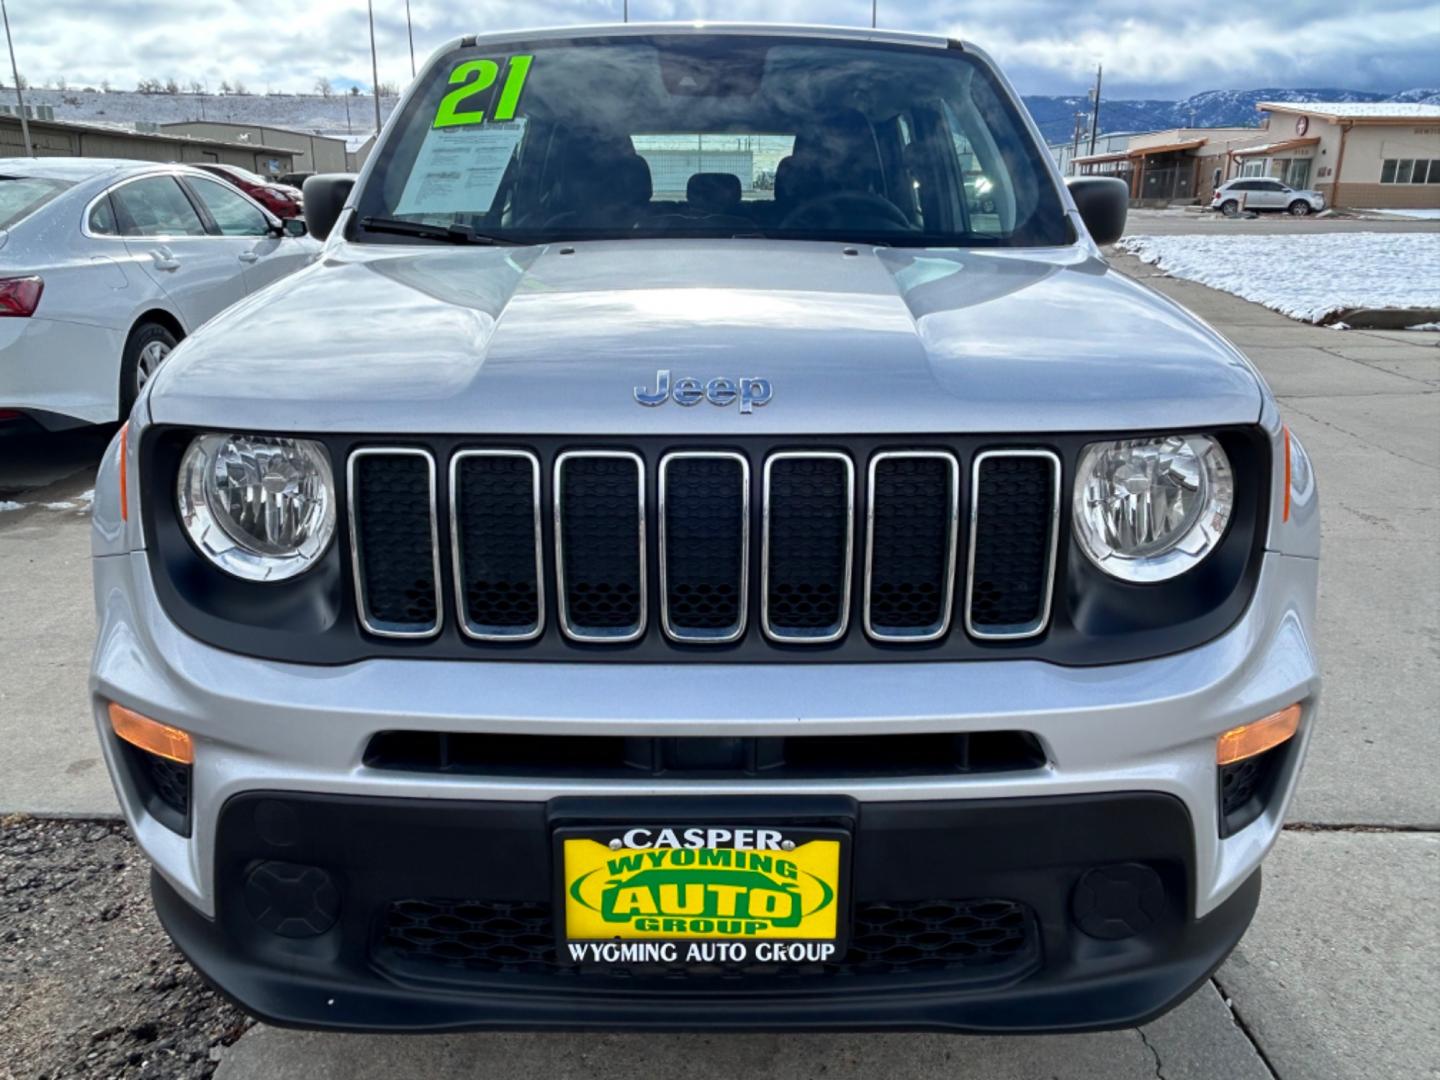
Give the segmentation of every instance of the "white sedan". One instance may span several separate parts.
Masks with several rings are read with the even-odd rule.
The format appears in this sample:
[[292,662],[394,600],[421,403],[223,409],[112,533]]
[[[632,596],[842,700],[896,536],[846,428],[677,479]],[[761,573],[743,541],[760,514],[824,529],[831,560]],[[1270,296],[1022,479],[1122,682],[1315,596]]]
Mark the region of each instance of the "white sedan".
[[200,170],[184,166],[85,158],[0,158],[0,422],[26,415],[51,430],[126,417],[140,389],[179,340],[231,304],[314,261],[320,249],[300,221],[281,222],[236,188]]

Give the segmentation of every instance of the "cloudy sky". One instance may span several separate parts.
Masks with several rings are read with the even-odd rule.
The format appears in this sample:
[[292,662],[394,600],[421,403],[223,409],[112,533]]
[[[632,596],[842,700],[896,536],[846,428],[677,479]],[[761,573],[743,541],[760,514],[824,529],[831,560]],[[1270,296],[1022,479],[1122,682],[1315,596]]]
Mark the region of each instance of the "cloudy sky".
[[[1440,84],[1440,0],[1388,0],[1344,4],[1310,0],[1161,0],[879,0],[880,25],[944,33],[974,40],[999,58],[1023,93],[1082,93],[1098,61],[1105,63],[1107,96],[1175,98],[1206,89],[1273,87],[1330,87],[1390,91]],[[321,76],[341,85],[371,83],[365,0],[7,0],[20,68],[33,85],[44,85],[62,77],[70,84],[132,88],[139,78],[244,82],[253,90],[309,90]],[[617,20],[623,0],[410,0],[417,59],[447,39],[467,31]],[[629,0],[632,20],[724,19],[869,24],[870,0]],[[404,0],[375,0],[381,81],[403,84],[410,76]]]

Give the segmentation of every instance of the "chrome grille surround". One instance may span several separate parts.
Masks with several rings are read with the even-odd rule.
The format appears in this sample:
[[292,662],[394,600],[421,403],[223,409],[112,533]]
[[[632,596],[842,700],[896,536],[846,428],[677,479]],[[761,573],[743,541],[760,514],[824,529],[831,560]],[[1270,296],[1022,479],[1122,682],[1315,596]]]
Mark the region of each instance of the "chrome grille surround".
[[[1060,518],[1062,469],[1060,458],[1052,451],[1043,449],[995,449],[978,452],[973,458],[971,472],[969,540],[967,558],[965,613],[965,629],[970,636],[978,640],[1020,640],[1041,635],[1049,627],[1057,566]],[[1049,514],[1048,551],[1042,590],[1041,609],[1036,619],[1013,627],[983,628],[975,625],[973,618],[977,532],[981,505],[981,473],[985,462],[1001,458],[1042,459],[1050,464],[1052,472],[1052,503]]]
[[[820,645],[837,641],[844,636],[848,627],[851,599],[851,581],[853,574],[855,487],[854,465],[849,455],[838,451],[778,451],[766,457],[763,473],[761,587],[760,597],[762,631],[771,640],[783,644]],[[843,566],[838,623],[823,633],[787,632],[773,625],[770,616],[771,544],[772,505],[771,496],[773,466],[778,462],[793,460],[835,460],[843,463],[846,481],[846,523]]]
[[[876,452],[869,462],[867,483],[866,518],[865,578],[863,590],[863,622],[865,633],[877,642],[920,643],[938,640],[948,632],[952,621],[960,503],[960,465],[954,454],[945,450],[889,450]],[[950,475],[945,564],[942,580],[942,616],[937,625],[919,630],[888,629],[876,626],[872,619],[872,601],[877,470],[885,460],[936,459],[946,462]]]
[[[556,594],[560,627],[567,638],[579,642],[618,644],[637,640],[644,636],[648,619],[646,544],[647,528],[645,498],[646,471],[643,459],[635,452],[603,450],[565,451],[556,457],[553,475],[553,521],[555,552]],[[634,464],[637,478],[638,558],[638,619],[632,626],[619,630],[579,626],[571,620],[565,574],[564,537],[564,470],[568,461],[610,459],[628,460]]]
[[[750,533],[751,529],[750,470],[748,459],[744,455],[731,451],[674,451],[666,454],[660,461],[658,479],[659,555],[661,619],[663,630],[671,640],[692,644],[726,644],[739,640],[747,629],[750,582]],[[675,626],[671,618],[667,558],[669,544],[666,529],[666,504],[669,465],[676,460],[730,460],[739,464],[742,494],[741,500],[740,575],[738,598],[739,609],[736,624],[722,632],[709,632],[692,628],[686,629]]]
[[[436,462],[430,451],[416,448],[398,447],[363,447],[352,451],[347,460],[347,511],[351,561],[357,615],[364,629],[375,636],[404,639],[423,639],[439,636],[444,624],[444,619],[438,519]],[[414,629],[387,628],[372,621],[367,610],[365,579],[356,506],[357,476],[357,463],[365,457],[419,457],[427,464],[432,565],[435,592],[434,599],[436,615],[432,626]]]
[[[541,466],[538,457],[529,451],[517,449],[470,449],[457,451],[451,458],[449,473],[449,509],[453,583],[457,620],[462,633],[471,640],[523,642],[540,637],[544,633],[546,618],[546,603],[544,553],[542,522]],[[467,599],[462,545],[459,481],[462,462],[473,458],[509,458],[527,460],[531,467],[533,506],[534,568],[538,616],[532,627],[515,631],[494,627],[476,626],[470,622]]]

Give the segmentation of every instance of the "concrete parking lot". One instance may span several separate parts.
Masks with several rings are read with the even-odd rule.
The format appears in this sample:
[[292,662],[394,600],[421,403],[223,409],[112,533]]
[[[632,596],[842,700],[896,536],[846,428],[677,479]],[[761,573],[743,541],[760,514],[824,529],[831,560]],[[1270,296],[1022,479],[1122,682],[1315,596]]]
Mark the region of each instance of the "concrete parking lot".
[[[1116,264],[1179,300],[1214,324],[1252,357],[1280,399],[1285,418],[1313,455],[1325,505],[1320,640],[1326,683],[1323,713],[1289,825],[1268,863],[1260,915],[1231,960],[1181,1008],[1147,1028],[1094,1035],[1001,1039],[932,1036],[700,1036],[542,1035],[399,1037],[316,1035],[256,1027],[219,1055],[218,1077],[245,1078],[495,1077],[748,1076],[1063,1078],[1404,1078],[1440,1076],[1440,595],[1440,333],[1329,330],[1306,326],[1231,296],[1166,277],[1126,256]],[[0,508],[0,544],[0,740],[0,814],[107,816],[116,813],[86,707],[85,678],[91,631],[86,510],[98,437],[87,434],[0,440]],[[1134,233],[1179,228],[1326,228],[1325,221],[1197,222],[1140,212],[1131,220]],[[1397,229],[1432,231],[1440,244],[1440,227],[1395,222]]]

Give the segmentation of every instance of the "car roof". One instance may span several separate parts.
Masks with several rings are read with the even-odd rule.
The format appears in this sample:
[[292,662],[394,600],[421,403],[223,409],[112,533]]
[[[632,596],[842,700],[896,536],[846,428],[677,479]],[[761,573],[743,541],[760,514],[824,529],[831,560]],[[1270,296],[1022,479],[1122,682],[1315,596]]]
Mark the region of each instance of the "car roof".
[[0,176],[23,176],[79,182],[103,177],[112,178],[132,173],[137,174],[158,169],[194,170],[189,163],[172,163],[126,159],[59,157],[17,157],[13,158],[0,158]]
[[750,35],[762,37],[869,41],[945,48],[952,44],[952,39],[939,35],[907,31],[839,26],[754,22],[677,21],[673,22],[635,22],[543,27],[480,33],[475,36],[476,42],[520,40],[561,40],[574,38],[702,34]]

